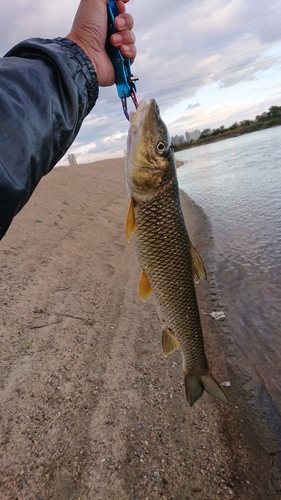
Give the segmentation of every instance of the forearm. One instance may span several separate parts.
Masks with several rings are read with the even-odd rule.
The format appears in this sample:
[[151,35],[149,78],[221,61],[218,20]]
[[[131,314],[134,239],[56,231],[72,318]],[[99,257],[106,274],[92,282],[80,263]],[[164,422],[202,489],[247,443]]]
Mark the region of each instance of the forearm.
[[47,40],[31,39],[14,47],[0,62],[0,126],[1,130],[0,143],[0,238],[4,235],[12,219],[25,204],[43,175],[47,174],[65,153],[75,138],[83,121],[94,105],[98,95],[98,84],[94,68],[85,53],[74,43],[66,39]]

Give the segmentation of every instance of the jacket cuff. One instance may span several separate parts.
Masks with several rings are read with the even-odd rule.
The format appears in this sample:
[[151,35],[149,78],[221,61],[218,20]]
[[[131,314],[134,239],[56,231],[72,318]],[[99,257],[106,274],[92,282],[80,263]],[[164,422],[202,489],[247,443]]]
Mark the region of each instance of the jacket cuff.
[[87,95],[87,103],[85,111],[87,115],[94,106],[98,97],[99,90],[99,86],[95,69],[89,58],[82,48],[72,41],[66,38],[59,37],[54,39],[48,39],[32,38],[19,43],[8,52],[4,57],[17,57],[30,58],[31,54],[45,57],[53,60],[59,67],[63,66],[68,69],[69,75],[75,82],[79,89],[85,88]]
[[87,55],[79,45],[72,41],[67,38],[63,38],[59,37],[50,41],[54,43],[57,43],[68,53],[70,58],[74,61],[74,65],[76,61],[81,67],[84,76],[87,82],[86,87],[88,93],[89,105],[90,108],[88,114],[94,106],[98,97],[99,90],[99,86],[96,71],[91,61]]

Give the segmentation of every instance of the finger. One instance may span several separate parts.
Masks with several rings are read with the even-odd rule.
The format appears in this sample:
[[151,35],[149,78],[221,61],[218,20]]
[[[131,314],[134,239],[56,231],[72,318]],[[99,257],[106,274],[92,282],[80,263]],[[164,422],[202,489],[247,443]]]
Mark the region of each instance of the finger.
[[128,44],[129,45],[121,45],[120,49],[123,56],[129,59],[130,59],[131,63],[133,63],[135,59],[137,51],[135,45],[131,44],[132,45]]
[[131,45],[135,43],[135,36],[133,32],[129,30],[125,31],[119,32],[112,34],[112,35],[110,39],[111,43],[114,47],[119,48],[121,45],[126,44]]
[[124,13],[119,15],[115,18],[114,23],[115,29],[118,31],[130,30],[132,29],[134,25],[134,21],[132,16],[131,15],[127,13]]
[[126,3],[130,0],[117,0],[116,5],[117,8],[120,13],[124,13],[125,11],[125,3]]

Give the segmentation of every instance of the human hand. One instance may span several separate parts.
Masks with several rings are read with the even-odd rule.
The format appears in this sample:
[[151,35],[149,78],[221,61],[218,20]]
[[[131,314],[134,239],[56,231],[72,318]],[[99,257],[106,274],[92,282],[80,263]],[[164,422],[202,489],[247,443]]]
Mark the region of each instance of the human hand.
[[[81,0],[70,32],[66,37],[79,45],[89,57],[95,68],[98,80],[100,86],[106,86],[113,85],[115,80],[115,75],[113,66],[107,54],[105,47],[108,26],[107,5],[107,0]],[[117,32],[111,35],[110,41],[113,46],[120,49],[124,57],[130,58],[132,63],[136,57],[135,37],[133,32],[131,31],[134,23],[131,15],[125,12],[125,4],[130,0],[117,0],[116,5],[120,13],[114,20],[114,24]]]

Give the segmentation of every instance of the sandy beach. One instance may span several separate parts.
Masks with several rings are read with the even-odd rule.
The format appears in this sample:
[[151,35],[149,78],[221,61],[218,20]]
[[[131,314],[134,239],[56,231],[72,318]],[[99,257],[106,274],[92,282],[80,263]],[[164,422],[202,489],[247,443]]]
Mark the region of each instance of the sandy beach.
[[139,301],[137,291],[140,270],[133,244],[127,245],[124,233],[124,223],[128,204],[123,171],[124,159],[113,159],[80,166],[55,168],[40,184],[27,205],[15,219],[7,234],[0,243],[0,393],[1,399],[0,500],[176,500],[201,499],[274,500],[281,496],[280,476],[274,465],[276,450],[259,414],[250,403],[248,394],[226,360],[224,349],[229,341],[227,320],[215,321],[209,314],[223,309],[223,298],[218,295],[214,273],[215,265],[212,248],[212,235],[206,215],[185,196],[182,202],[189,234],[205,264],[209,280],[196,286],[203,327],[206,351],[212,371],[219,382],[230,382],[230,387],[225,387],[230,403],[227,408],[206,394],[191,409],[185,399],[181,355],[177,352],[166,358],[162,357],[161,330],[152,298],[143,303]]

